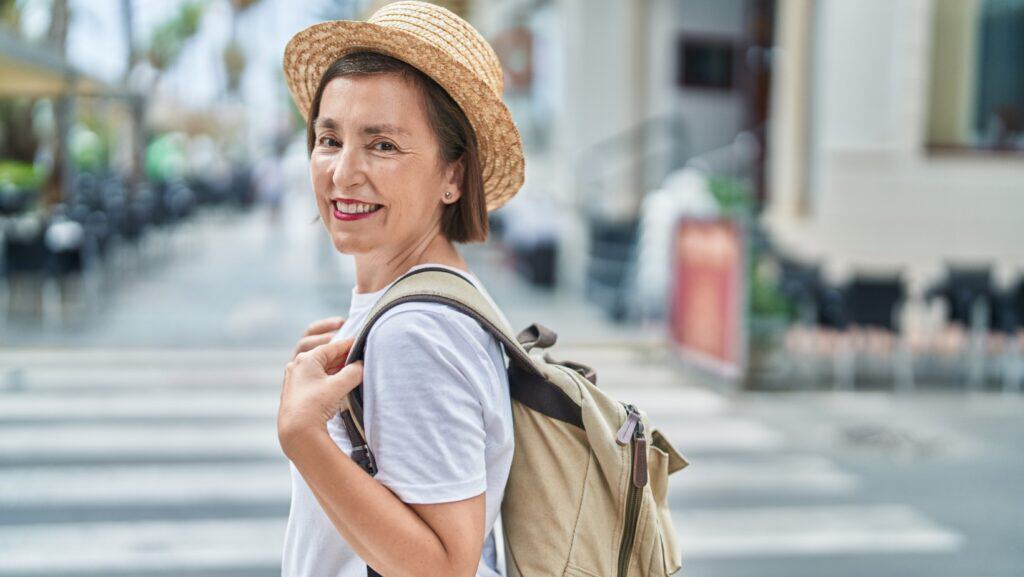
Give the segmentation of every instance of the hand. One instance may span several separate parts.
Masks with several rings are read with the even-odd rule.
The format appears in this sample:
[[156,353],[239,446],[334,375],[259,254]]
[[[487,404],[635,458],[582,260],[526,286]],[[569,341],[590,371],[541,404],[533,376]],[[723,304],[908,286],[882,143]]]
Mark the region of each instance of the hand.
[[294,350],[291,358],[293,359],[300,353],[308,351],[322,344],[329,342],[335,332],[344,324],[345,318],[338,316],[334,316],[315,321],[309,325],[304,335],[298,342]]
[[[345,361],[354,341],[353,337],[338,342],[322,344],[308,351],[299,353],[286,367],[280,402],[277,424],[280,443],[287,456],[295,443],[301,442],[301,438],[311,432],[326,431],[326,424],[334,415],[347,406],[347,394],[362,382],[362,360],[346,365]],[[339,371],[331,373],[328,368],[343,366]]]

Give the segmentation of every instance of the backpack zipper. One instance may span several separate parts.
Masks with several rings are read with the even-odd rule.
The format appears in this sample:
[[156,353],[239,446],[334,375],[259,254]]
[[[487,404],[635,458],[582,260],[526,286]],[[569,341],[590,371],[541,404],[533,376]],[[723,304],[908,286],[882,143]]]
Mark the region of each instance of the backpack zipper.
[[635,534],[642,497],[642,488],[648,483],[648,476],[646,458],[646,441],[644,435],[644,429],[638,412],[633,404],[624,404],[627,410],[627,420],[620,429],[616,437],[618,443],[624,445],[629,441],[624,440],[632,437],[632,446],[630,476],[630,482],[628,490],[625,516],[626,520],[620,545],[617,577],[626,577],[629,559],[635,540]]
[[627,411],[627,419],[620,428],[616,436],[616,441],[620,446],[624,446],[629,443],[629,439],[633,433],[635,428],[639,422],[640,416],[634,405],[630,404],[624,404]]

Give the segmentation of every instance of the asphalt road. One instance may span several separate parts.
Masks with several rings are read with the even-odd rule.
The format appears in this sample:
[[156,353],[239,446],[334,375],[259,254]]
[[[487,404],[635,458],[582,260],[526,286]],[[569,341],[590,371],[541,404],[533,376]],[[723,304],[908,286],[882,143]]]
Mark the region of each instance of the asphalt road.
[[[640,406],[692,464],[672,477],[670,499],[683,553],[685,576],[834,576],[1009,577],[1023,574],[1021,464],[1015,440],[1020,438],[1022,401],[992,395],[969,397],[952,394],[894,397],[887,393],[758,393],[729,398],[692,383],[648,350],[602,349],[594,346],[563,349],[562,355],[600,366],[604,390]],[[5,351],[0,362],[0,575],[276,575],[289,499],[288,469],[277,445],[274,423],[280,373],[280,351],[256,350],[228,355],[216,350],[145,350],[121,351]]]

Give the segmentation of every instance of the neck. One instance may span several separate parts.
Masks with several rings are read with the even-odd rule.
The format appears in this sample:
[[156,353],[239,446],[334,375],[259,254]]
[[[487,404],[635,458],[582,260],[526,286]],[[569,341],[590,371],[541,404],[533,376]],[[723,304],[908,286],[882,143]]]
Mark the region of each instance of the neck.
[[356,285],[357,293],[370,293],[382,289],[408,271],[414,266],[427,263],[434,263],[448,265],[468,272],[468,267],[454,245],[438,232],[424,244],[395,253],[383,254],[368,253],[355,255]]

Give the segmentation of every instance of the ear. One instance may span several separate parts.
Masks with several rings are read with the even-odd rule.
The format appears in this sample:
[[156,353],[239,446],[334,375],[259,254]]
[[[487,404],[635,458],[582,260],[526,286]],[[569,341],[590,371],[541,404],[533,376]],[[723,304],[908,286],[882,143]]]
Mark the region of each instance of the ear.
[[[446,204],[453,204],[459,200],[463,191],[462,186],[464,178],[464,156],[449,164],[445,171],[445,187],[442,193],[442,201]],[[443,197],[445,191],[451,191],[452,195],[449,197]]]

